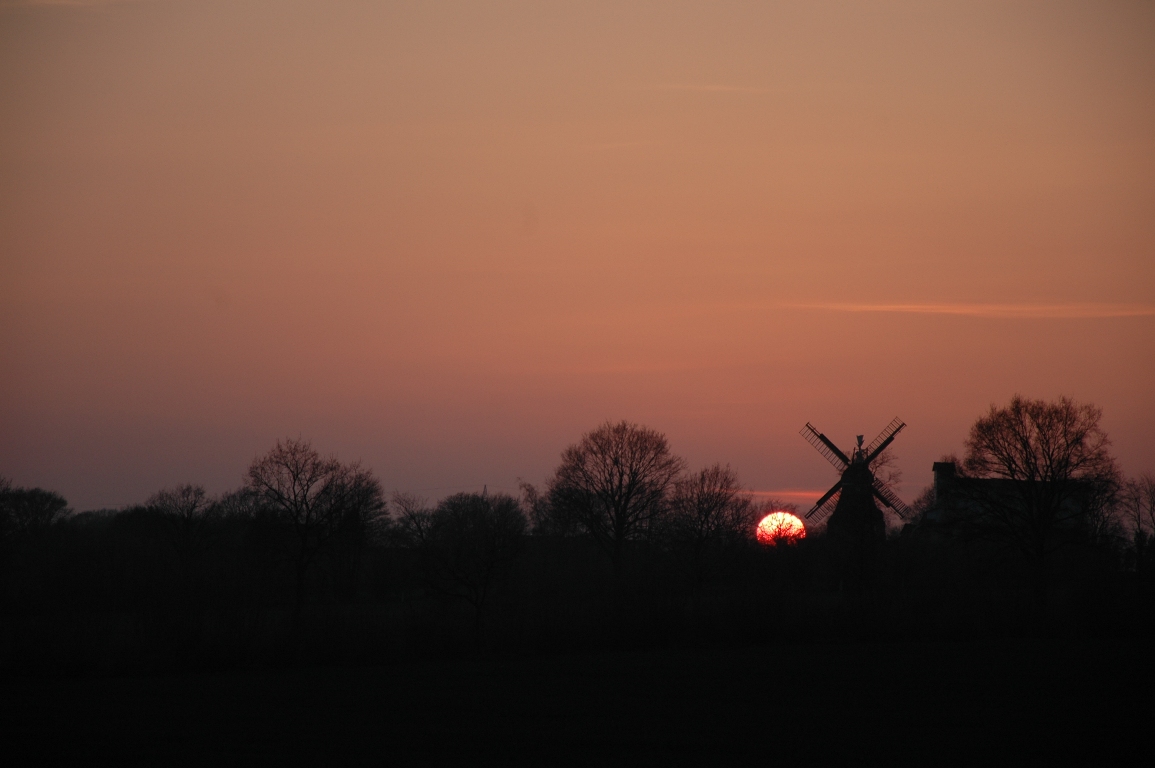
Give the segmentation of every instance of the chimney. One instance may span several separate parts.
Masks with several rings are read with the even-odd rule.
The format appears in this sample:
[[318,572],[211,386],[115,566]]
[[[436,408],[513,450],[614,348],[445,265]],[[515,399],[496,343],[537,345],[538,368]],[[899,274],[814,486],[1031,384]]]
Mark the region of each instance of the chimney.
[[935,505],[939,507],[949,494],[957,475],[957,470],[955,462],[935,462],[932,467]]

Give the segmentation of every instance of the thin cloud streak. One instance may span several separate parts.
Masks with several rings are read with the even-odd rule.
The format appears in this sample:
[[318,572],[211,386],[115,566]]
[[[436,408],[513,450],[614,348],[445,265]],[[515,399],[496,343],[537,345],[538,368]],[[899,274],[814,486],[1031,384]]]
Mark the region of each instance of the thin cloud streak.
[[819,490],[795,489],[783,489],[779,490],[756,490],[746,491],[747,495],[760,500],[771,500],[786,503],[797,504],[801,506],[809,507],[823,495],[827,489]]
[[887,313],[949,315],[983,318],[1024,319],[1090,319],[1155,316],[1155,306],[1134,304],[1077,303],[1057,304],[984,304],[952,303],[895,304],[813,303],[785,305],[792,308],[810,309],[854,313]]

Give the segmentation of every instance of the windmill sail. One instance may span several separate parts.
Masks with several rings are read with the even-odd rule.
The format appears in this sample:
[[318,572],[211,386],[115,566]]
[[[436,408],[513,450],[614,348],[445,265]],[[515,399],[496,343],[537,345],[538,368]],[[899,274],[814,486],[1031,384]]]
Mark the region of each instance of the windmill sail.
[[818,500],[814,506],[805,516],[806,519],[811,519],[818,523],[831,513],[837,505],[842,485],[841,481],[833,486],[825,495]]
[[883,483],[876,478],[873,481],[873,493],[884,503],[891,508],[905,520],[911,520],[914,516],[914,511],[909,507],[892,491]]
[[799,433],[819,451],[840,472],[845,470],[850,465],[850,459],[840,450],[823,434],[817,431],[808,421],[805,426]]
[[887,426],[864,451],[868,462],[874,460],[894,439],[900,430],[905,427],[905,423],[896,416]]

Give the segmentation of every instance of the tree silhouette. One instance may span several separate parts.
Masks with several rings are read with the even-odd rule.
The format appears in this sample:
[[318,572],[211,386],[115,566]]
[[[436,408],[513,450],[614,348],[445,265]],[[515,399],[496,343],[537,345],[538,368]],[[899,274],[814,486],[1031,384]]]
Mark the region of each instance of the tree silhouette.
[[669,507],[669,495],[675,481],[685,468],[684,461],[671,453],[665,436],[653,430],[624,421],[615,424],[606,423],[582,437],[581,441],[563,450],[561,463],[548,485],[550,508],[564,520],[572,520],[594,539],[610,559],[619,575],[627,542],[649,534],[653,525]]
[[396,510],[396,532],[404,545],[411,547],[418,547],[428,539],[432,523],[433,510],[429,507],[424,499],[413,494],[399,492],[394,494],[391,500],[393,506]]
[[146,501],[146,507],[160,514],[165,520],[170,543],[175,551],[182,570],[187,570],[190,561],[207,546],[211,519],[216,511],[215,503],[206,493],[204,487],[186,484],[158,492]]
[[668,539],[676,554],[685,559],[695,584],[706,581],[724,568],[733,553],[734,547],[750,541],[757,522],[758,508],[744,491],[735,472],[728,466],[714,465],[676,481],[670,504],[670,512],[665,527]]
[[261,510],[291,527],[297,544],[294,562],[295,590],[295,611],[298,615],[304,599],[307,577],[321,555],[339,532],[361,536],[384,515],[385,506],[379,482],[370,471],[362,469],[358,463],[345,465],[333,458],[324,459],[305,441],[291,439],[277,444],[268,454],[255,460],[248,470],[248,485],[258,499]]
[[1151,551],[1155,544],[1155,475],[1145,474],[1139,478],[1127,480],[1123,485],[1120,495],[1120,503],[1121,511],[1130,529],[1135,568],[1140,575],[1147,575],[1151,567]]
[[533,533],[538,536],[559,537],[573,536],[580,532],[578,524],[571,510],[558,507],[552,504],[548,491],[543,495],[535,485],[519,479],[519,487],[523,507],[527,512]]
[[12,487],[10,481],[2,480],[0,484],[0,534],[6,537],[33,534],[44,530],[67,515],[68,502],[59,494],[38,488],[28,489]]
[[964,467],[970,478],[1002,482],[968,482],[963,477],[961,487],[971,503],[959,521],[968,531],[1008,544],[1022,553],[1034,565],[1037,593],[1045,591],[1047,558],[1055,549],[1076,536],[1088,534],[1111,503],[1119,486],[1119,475],[1106,434],[1100,427],[1101,409],[1066,398],[1053,402],[1025,399],[1016,395],[1007,407],[994,406],[974,423],[967,439]]
[[476,633],[480,634],[484,611],[496,581],[507,573],[520,554],[527,525],[526,519],[517,500],[506,494],[487,495],[462,492],[441,501],[431,514],[409,509],[409,523],[423,553],[430,585],[443,594],[463,600],[473,608]]

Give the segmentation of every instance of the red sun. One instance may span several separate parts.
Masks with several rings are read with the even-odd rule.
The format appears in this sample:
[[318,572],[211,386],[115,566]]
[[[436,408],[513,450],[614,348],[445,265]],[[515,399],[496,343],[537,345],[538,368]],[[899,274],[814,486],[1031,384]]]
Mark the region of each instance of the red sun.
[[762,519],[757,527],[756,535],[758,543],[768,545],[775,545],[781,542],[790,543],[798,541],[806,536],[805,526],[800,518],[788,512],[778,511],[769,514]]

